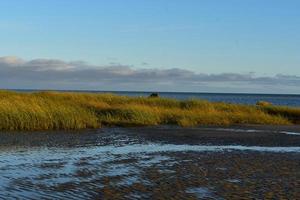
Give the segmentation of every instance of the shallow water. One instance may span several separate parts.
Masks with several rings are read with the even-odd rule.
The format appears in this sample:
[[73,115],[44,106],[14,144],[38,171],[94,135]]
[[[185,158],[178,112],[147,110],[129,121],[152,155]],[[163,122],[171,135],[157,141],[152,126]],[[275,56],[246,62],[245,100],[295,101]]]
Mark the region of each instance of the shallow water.
[[300,136],[300,133],[298,132],[293,132],[285,131],[280,132],[288,135],[295,135]]
[[300,136],[300,132],[283,131],[277,131],[277,132],[265,130],[250,129],[246,129],[230,128],[210,128],[210,130],[221,131],[237,132],[240,133],[261,133],[268,132],[272,133],[272,132],[276,134],[280,133],[290,135],[295,135]]
[[[293,158],[288,161],[291,173],[294,165],[296,171],[300,158],[300,146],[254,146],[234,145],[185,144],[163,141],[154,141],[129,133],[130,129],[108,129],[103,132],[73,136],[82,142],[55,146],[55,141],[49,145],[35,145],[27,146],[22,142],[17,142],[13,145],[2,146],[0,154],[0,197],[5,199],[24,198],[77,199],[102,198],[117,199],[122,196],[131,199],[143,199],[151,198],[157,195],[182,195],[182,199],[186,197],[197,199],[206,198],[223,199],[227,194],[219,193],[219,184],[241,184],[250,180],[244,177],[234,177],[235,175],[228,177],[226,173],[230,174],[233,169],[231,165],[235,163],[235,159],[243,159],[238,162],[249,162],[242,157],[247,158],[253,156],[265,159],[272,164],[270,157],[281,160]],[[217,183],[214,174],[225,172]],[[217,162],[225,158],[222,164],[216,163],[213,167],[208,163]],[[252,131],[246,131],[245,134],[253,134]],[[212,167],[216,172],[210,174]],[[226,158],[233,156],[232,161]],[[177,185],[171,185],[176,182],[178,181]],[[157,188],[157,193],[152,189]],[[22,140],[27,138],[23,135]],[[194,180],[194,176],[199,178]]]

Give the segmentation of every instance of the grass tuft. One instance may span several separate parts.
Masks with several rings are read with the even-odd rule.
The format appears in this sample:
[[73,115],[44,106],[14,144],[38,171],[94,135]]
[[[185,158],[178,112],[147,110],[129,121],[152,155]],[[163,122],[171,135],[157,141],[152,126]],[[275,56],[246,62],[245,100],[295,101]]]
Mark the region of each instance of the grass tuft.
[[300,108],[283,107],[264,104],[256,105],[243,105],[224,103],[215,103],[197,99],[193,99],[181,101],[173,99],[163,98],[132,97],[120,96],[109,94],[78,93],[68,92],[47,92],[21,93],[1,90],[0,93],[0,130],[62,130],[92,128],[97,128],[102,125],[107,126],[143,126],[165,124],[171,124],[183,126],[217,125],[224,126],[236,124],[266,124],[277,125],[300,124]]

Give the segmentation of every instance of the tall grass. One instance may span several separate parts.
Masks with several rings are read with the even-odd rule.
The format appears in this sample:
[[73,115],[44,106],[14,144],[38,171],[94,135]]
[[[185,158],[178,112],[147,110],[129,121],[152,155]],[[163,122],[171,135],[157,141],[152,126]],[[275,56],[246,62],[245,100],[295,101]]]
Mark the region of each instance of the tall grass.
[[249,124],[266,124],[283,125],[299,123],[300,113],[300,109],[267,105],[268,106],[260,105],[256,106],[231,104],[225,103],[214,103],[202,100],[193,99],[189,100],[181,101],[173,99],[161,98],[132,97],[120,96],[109,94],[76,93],[68,92],[49,92],[21,93],[2,90],[0,93],[0,130],[44,130],[67,129],[97,128],[101,126],[141,126],[165,124],[171,124],[183,126],[216,125]]

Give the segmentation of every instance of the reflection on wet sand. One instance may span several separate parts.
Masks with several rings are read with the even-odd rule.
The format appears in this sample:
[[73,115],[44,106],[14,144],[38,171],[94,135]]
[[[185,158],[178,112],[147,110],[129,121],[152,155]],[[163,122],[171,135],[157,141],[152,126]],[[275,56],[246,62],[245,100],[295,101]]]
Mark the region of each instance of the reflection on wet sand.
[[[59,144],[59,139],[48,139],[51,145],[42,145],[31,141],[32,146],[24,145],[24,141],[2,147],[0,155],[0,197],[5,199],[24,198],[38,199],[42,198],[59,199],[90,199],[94,198],[103,199],[169,199],[173,197],[177,199],[225,199],[254,198],[258,199],[269,198],[298,199],[300,195],[300,145],[292,146],[287,143],[287,147],[277,146],[246,146],[239,143],[229,145],[203,144],[182,144],[182,134],[173,134],[179,142],[170,141],[165,136],[159,143],[155,138],[134,134],[132,129],[109,129],[84,135],[65,135],[61,133],[54,138],[67,137],[78,138],[78,142],[67,145]],[[282,134],[282,137],[300,137]],[[31,138],[35,141],[41,141],[41,138]],[[201,134],[201,130],[195,130]],[[250,132],[244,134],[254,134]]]

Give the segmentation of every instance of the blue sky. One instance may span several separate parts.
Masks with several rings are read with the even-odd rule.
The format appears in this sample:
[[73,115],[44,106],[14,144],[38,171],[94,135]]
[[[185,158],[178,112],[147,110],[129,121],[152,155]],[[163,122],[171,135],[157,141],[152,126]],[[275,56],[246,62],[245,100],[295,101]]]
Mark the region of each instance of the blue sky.
[[[76,61],[83,61],[95,66],[121,65],[130,66],[133,70],[146,69],[156,69],[163,70],[178,68],[198,73],[211,74],[234,73],[242,74],[255,73],[256,76],[271,77],[281,74],[292,76],[300,76],[300,1],[296,0],[173,0],[52,0],[26,0],[22,1],[14,0],[0,0],[0,56],[15,56],[28,61],[39,58],[60,60],[65,62]],[[291,88],[291,92],[300,92],[297,88]]]

